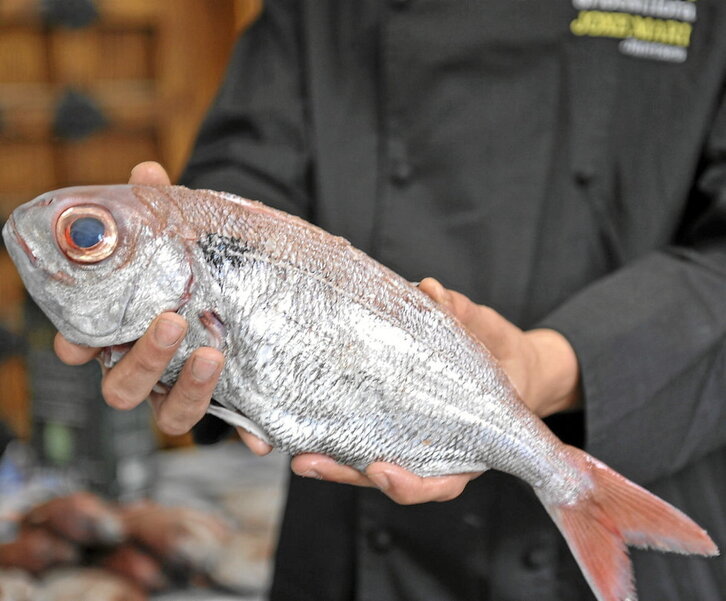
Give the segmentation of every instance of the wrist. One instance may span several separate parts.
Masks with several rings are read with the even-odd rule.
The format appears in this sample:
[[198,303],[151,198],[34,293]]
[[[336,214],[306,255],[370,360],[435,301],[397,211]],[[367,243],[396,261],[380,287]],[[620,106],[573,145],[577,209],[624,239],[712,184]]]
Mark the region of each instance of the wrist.
[[557,331],[549,329],[537,329],[524,332],[531,344],[534,351],[531,392],[528,405],[538,416],[543,417],[562,411],[574,409],[581,405],[581,395],[579,364],[574,350],[566,338]]

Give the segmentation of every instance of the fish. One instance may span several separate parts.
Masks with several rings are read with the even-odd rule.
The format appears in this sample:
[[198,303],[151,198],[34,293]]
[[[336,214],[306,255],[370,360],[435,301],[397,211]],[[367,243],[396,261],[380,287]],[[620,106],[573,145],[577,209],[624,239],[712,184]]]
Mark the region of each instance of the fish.
[[150,597],[134,583],[105,569],[93,567],[69,567],[54,570],[44,576],[36,600],[41,601],[148,601]]
[[78,491],[68,495],[56,497],[32,507],[22,518],[21,525],[32,528],[44,528],[68,541],[84,546],[116,544],[125,538],[124,525],[116,510],[97,495],[84,491]]
[[0,568],[0,601],[34,601],[37,597],[36,584],[33,578],[29,574],[18,568],[12,568],[8,569]]
[[215,564],[224,547],[232,538],[231,525],[219,516],[192,507],[174,506],[164,506],[148,500],[142,500],[127,506],[123,510],[122,515],[131,539],[163,561],[165,565],[182,575],[188,575],[194,571],[204,571]]
[[13,539],[7,542],[0,543],[0,569],[19,569],[32,574],[37,575],[53,567],[69,565],[80,561],[81,552],[77,545],[47,530],[38,528],[22,528]]
[[225,352],[226,363],[208,412],[246,428],[285,453],[321,453],[360,470],[377,461],[392,462],[423,477],[498,469],[528,482],[562,533],[598,601],[634,601],[637,597],[627,545],[713,557],[719,550],[707,533],[684,513],[625,478],[582,450],[563,443],[526,407],[492,353],[453,316],[414,285],[346,241],[292,215],[228,193],[171,186],[118,185],[68,188],[44,194],[15,210],[2,231],[6,245],[31,296],[68,341],[105,349],[105,361],[113,364],[161,311],[176,311],[188,320],[189,331],[161,381],[172,386],[188,356],[199,346],[213,346]]

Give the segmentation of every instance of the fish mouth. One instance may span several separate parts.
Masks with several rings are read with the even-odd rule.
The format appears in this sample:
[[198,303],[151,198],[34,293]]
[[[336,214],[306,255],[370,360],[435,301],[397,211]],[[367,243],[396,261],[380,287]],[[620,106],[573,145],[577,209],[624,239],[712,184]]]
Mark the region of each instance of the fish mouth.
[[19,233],[16,224],[14,216],[12,213],[6,224],[14,238],[17,245],[21,248],[31,264],[32,267],[38,267],[38,262],[37,258],[34,254],[27,243]]
[[19,232],[17,226],[14,215],[12,213],[6,224],[6,225],[16,244],[23,252],[27,258],[32,268],[45,273],[49,277],[57,281],[70,285],[75,284],[76,280],[69,274],[61,270],[54,272],[48,270],[39,264],[38,259],[28,244]]
[[[98,333],[94,331],[87,331],[70,316],[53,296],[44,293],[46,282],[51,280],[67,287],[71,287],[76,284],[76,278],[61,270],[56,271],[48,269],[41,256],[35,254],[18,229],[18,222],[12,213],[6,222],[2,232],[6,245],[7,250],[16,264],[18,272],[28,292],[58,330],[63,332],[66,338],[92,346],[103,346],[99,344],[91,344]],[[119,328],[115,324],[101,332],[101,336],[110,336]]]

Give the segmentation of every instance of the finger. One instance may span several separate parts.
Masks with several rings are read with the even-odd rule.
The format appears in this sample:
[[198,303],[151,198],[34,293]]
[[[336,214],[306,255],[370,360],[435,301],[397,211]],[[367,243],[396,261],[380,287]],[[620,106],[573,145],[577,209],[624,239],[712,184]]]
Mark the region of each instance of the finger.
[[[460,320],[468,328],[471,333],[485,344],[493,354],[501,360],[506,358],[518,349],[522,341],[522,330],[493,309],[482,305],[476,305],[458,293],[452,292],[454,305],[466,302],[470,305],[466,309],[460,305],[458,310],[461,314]],[[467,300],[457,299],[457,295]]]
[[439,502],[447,501],[457,497],[461,494],[468,482],[479,475],[479,473],[470,473],[450,475],[435,477],[421,477],[411,472],[397,466],[385,463],[375,463],[367,468],[366,474],[369,480],[394,501],[403,505],[417,504],[434,501]]
[[419,288],[435,301],[448,309],[474,335],[487,344],[497,346],[500,340],[510,334],[519,332],[518,328],[509,322],[497,312],[489,307],[475,303],[465,295],[455,291],[447,289],[439,282],[433,278],[427,277],[420,283]]
[[242,440],[251,451],[256,455],[263,456],[271,452],[273,447],[256,436],[255,436],[241,427],[236,427],[237,432]]
[[476,334],[475,330],[479,327],[483,327],[486,333],[489,322],[498,319],[503,319],[497,312],[486,306],[475,303],[465,295],[456,291],[444,288],[444,304],[460,322]]
[[426,277],[418,284],[418,288],[436,302],[445,306],[447,301],[446,294],[446,290],[440,282],[434,278],[430,277]]
[[291,462],[291,468],[293,472],[300,476],[353,485],[369,487],[374,486],[366,476],[359,471],[351,467],[340,464],[330,457],[318,454],[302,454],[293,458]]
[[159,163],[152,161],[148,161],[137,164],[131,171],[129,182],[131,184],[162,185],[170,185],[170,179],[165,169]]
[[203,347],[196,350],[186,362],[177,381],[165,397],[153,404],[157,424],[161,431],[170,435],[178,435],[186,433],[202,418],[206,411],[223,367],[224,357],[220,351],[209,347]]
[[174,313],[164,313],[155,320],[144,335],[139,339],[114,368],[107,373],[102,384],[103,395],[108,404],[118,409],[131,409],[148,397],[150,392],[163,373],[178,347],[186,331],[186,322],[184,318]]
[[463,294],[447,289],[437,280],[431,277],[427,277],[420,282],[419,289],[428,295],[433,300],[447,309],[465,325],[472,320],[478,306]]
[[65,363],[69,365],[80,365],[86,363],[95,357],[100,353],[101,348],[87,347],[74,344],[68,341],[59,333],[57,333],[54,340],[54,349],[58,357]]

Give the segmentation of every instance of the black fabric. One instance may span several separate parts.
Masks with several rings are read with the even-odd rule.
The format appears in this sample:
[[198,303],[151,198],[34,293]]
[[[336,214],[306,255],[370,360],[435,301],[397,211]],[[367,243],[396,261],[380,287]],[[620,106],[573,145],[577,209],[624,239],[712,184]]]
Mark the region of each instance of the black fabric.
[[205,445],[213,444],[218,442],[229,436],[233,431],[232,426],[210,414],[206,414],[192,429],[193,441],[198,444]]
[[15,438],[15,434],[6,423],[0,420],[0,456],[1,458],[7,447]]
[[27,345],[26,341],[22,338],[14,333],[1,326],[0,327],[0,361],[11,356],[20,355],[25,352]]
[[[239,40],[225,82],[203,126],[182,183],[236,192],[304,216],[359,246],[412,281],[430,275],[496,309],[523,328],[546,326],[562,332],[575,347],[582,370],[586,410],[548,420],[554,431],[677,505],[706,527],[721,547],[726,546],[726,143],[726,5],[715,0],[669,3],[695,18],[676,17],[677,27],[693,26],[689,39],[645,46],[582,30],[585,15],[563,0],[474,1],[270,0],[258,22]],[[592,601],[592,596],[559,533],[525,484],[501,473],[488,473],[471,483],[459,500],[401,508],[376,491],[292,479],[279,547],[271,600],[448,601]],[[689,558],[650,552],[633,553],[640,601],[722,601],[726,585],[726,560]],[[613,9],[594,1],[586,4],[612,16]],[[633,49],[658,55],[646,59],[627,54]]]
[[[349,486],[307,479],[291,475],[289,486],[289,495],[306,499],[306,503],[289,503],[286,508],[284,520],[287,533],[278,546],[275,562],[280,566],[285,565],[292,577],[276,580],[274,596],[302,601],[317,601],[323,599],[353,599],[355,578],[354,568],[356,540],[356,490]],[[300,561],[300,553],[304,553],[310,560]]]

